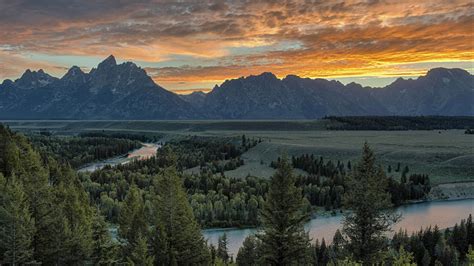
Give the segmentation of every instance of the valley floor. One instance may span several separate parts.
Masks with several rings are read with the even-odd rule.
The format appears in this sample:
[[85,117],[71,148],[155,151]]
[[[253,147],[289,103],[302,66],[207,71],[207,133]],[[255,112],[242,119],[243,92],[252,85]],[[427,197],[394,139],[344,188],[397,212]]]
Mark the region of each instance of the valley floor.
[[[274,171],[269,165],[271,161],[276,159],[284,153],[290,155],[313,154],[317,156],[323,156],[325,160],[341,161],[345,163],[349,160],[354,162],[359,158],[364,141],[368,142],[375,152],[379,163],[387,170],[389,164],[393,170],[399,162],[402,167],[408,166],[411,174],[428,174],[433,185],[455,182],[463,182],[474,181],[474,143],[472,135],[464,134],[464,130],[428,130],[394,131],[330,131],[325,129],[328,122],[323,120],[307,121],[300,121],[3,121],[13,129],[25,131],[49,130],[56,132],[74,133],[87,131],[152,132],[164,134],[165,140],[190,135],[225,137],[246,135],[251,138],[260,138],[264,141],[242,155],[245,164],[237,169],[225,172],[227,176],[240,178],[249,175],[268,177],[272,175]],[[398,179],[401,173],[392,171],[391,175]]]

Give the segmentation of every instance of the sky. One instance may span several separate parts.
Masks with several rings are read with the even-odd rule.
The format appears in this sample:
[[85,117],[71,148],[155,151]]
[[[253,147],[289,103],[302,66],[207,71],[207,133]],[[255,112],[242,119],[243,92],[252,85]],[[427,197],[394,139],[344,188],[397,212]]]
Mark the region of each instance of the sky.
[[422,0],[417,1],[351,0],[345,1],[311,0],[291,1],[279,0],[216,1],[116,0],[0,0],[0,80],[17,78],[27,69],[42,69],[54,76],[61,77],[74,64],[88,71],[112,53],[119,62],[131,61],[144,68],[155,81],[166,89],[181,93],[197,90],[207,91],[226,80],[270,71],[282,78],[290,74],[303,77],[337,79],[344,83],[356,82],[369,86],[384,86],[398,77],[412,77],[425,74],[428,69],[436,67],[462,68],[474,73],[474,0]]

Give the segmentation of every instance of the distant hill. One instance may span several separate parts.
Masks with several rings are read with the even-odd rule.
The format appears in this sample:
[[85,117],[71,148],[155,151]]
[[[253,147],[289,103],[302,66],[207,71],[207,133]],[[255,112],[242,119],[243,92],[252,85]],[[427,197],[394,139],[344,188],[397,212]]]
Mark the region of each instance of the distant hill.
[[328,116],[358,116],[375,115],[382,116],[391,115],[416,116],[421,115],[474,116],[474,76],[462,69],[434,68],[424,76],[414,79],[399,79],[384,88],[372,88],[353,83],[345,85],[337,81],[303,78],[291,75],[279,80],[273,73],[263,73],[257,76],[244,77],[226,81],[207,94],[196,92],[189,95],[178,95],[166,90],[155,83],[144,70],[132,63],[117,64],[114,57],[110,56],[89,72],[85,73],[79,68],[74,66],[60,79],[51,76],[41,70],[37,71],[28,70],[16,81],[6,80],[0,85],[0,119],[116,119],[120,120],[133,119],[163,119],[167,120],[200,119],[313,119]]
[[353,83],[346,85],[336,81],[302,78],[291,75],[281,80],[269,73],[226,81],[221,85],[216,87],[207,95],[202,108],[211,112],[211,117],[237,119],[271,119],[276,118],[285,119],[300,118],[311,119],[326,116],[390,115],[416,116],[421,115],[474,115],[474,76],[461,69],[451,69],[437,68],[429,71],[427,75],[414,79],[399,79],[384,88],[372,88]]
[[195,107],[200,108],[202,107],[206,97],[206,93],[200,91],[196,91],[189,94],[186,94],[180,95],[181,98],[187,102],[188,102],[194,106]]

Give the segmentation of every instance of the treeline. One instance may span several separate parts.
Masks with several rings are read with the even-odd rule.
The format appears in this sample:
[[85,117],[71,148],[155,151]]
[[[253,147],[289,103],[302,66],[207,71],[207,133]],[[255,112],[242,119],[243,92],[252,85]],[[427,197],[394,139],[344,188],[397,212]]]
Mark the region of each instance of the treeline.
[[[198,175],[181,174],[185,190],[197,220],[203,227],[258,226],[257,214],[261,207],[262,202],[268,189],[268,181],[262,178],[250,177],[242,179],[231,178],[221,175],[215,175],[210,172],[202,172]],[[85,188],[89,193],[92,202],[99,207],[102,214],[112,223],[117,223],[120,211],[120,206],[125,199],[130,187],[134,184],[141,190],[145,198],[150,196],[150,187],[153,183],[153,177],[163,169],[174,164],[170,157],[174,157],[171,150],[165,148],[163,152],[168,150],[168,154],[162,153],[159,157],[154,157],[147,160],[136,161],[128,164],[114,167],[107,167],[89,174],[80,174]]]
[[247,177],[242,179],[230,178],[220,175],[203,174],[199,175],[184,175],[184,186],[189,196],[189,200],[197,220],[205,227],[230,227],[255,226],[259,224],[258,218],[258,214],[263,205],[265,195],[268,190],[268,180],[254,177]]
[[91,162],[99,161],[125,154],[132,150],[136,149],[142,146],[138,140],[133,140],[122,138],[82,136],[77,137],[71,136],[58,136],[32,135],[28,137],[37,151],[38,150],[43,156],[50,156],[61,162],[70,164],[73,168],[77,168]]
[[[339,209],[342,205],[341,200],[347,188],[346,177],[353,169],[349,160],[346,164],[342,162],[333,163],[331,160],[325,161],[323,157],[317,157],[312,154],[303,154],[303,155],[291,157],[291,163],[294,168],[306,171],[310,175],[304,176],[300,176],[297,180],[297,185],[302,188],[306,197],[312,206],[323,206],[326,210]],[[396,206],[410,200],[424,200],[431,190],[431,185],[428,175],[416,174],[411,174],[407,177],[409,169],[406,165],[402,170],[399,162],[397,166],[394,170],[396,172],[401,172],[401,177],[399,181],[391,176],[387,176],[388,186],[387,190],[391,196],[392,203]],[[276,168],[282,159],[278,156],[277,160],[270,163],[271,167]],[[390,164],[388,167],[388,174],[392,173],[392,168]]]
[[466,116],[448,116],[450,117],[442,116],[347,116],[343,117],[331,116],[323,118],[326,120],[330,120],[332,123],[326,128],[332,130],[435,130],[458,129],[474,128],[474,117]]
[[442,233],[437,226],[433,227],[429,227],[409,235],[406,231],[399,231],[392,237],[391,245],[396,251],[401,247],[413,254],[414,261],[419,265],[436,265],[436,262],[440,262],[443,265],[458,265],[466,260],[466,256],[469,252],[469,247],[474,245],[474,227],[472,219],[472,214],[469,214],[468,218],[455,225],[451,228],[448,228]]
[[[386,250],[380,257],[391,265],[472,265],[474,262],[474,250],[471,249],[474,245],[474,229],[472,221],[472,214],[466,219],[461,220],[460,224],[456,224],[452,229],[448,228],[442,232],[437,226],[425,228],[410,235],[405,231],[401,230],[383,244]],[[338,229],[329,246],[323,238],[321,242],[318,241],[312,246],[314,259],[317,261],[316,265],[338,265],[337,263],[350,256],[351,250],[347,248],[347,241]]]
[[163,135],[162,134],[152,133],[125,133],[115,132],[97,131],[93,131],[91,132],[84,132],[79,134],[80,137],[103,138],[126,139],[130,140],[134,140],[142,142],[146,142],[153,143],[158,142],[162,139]]
[[[213,173],[221,173],[225,171],[232,170],[244,164],[244,161],[240,159],[240,156],[249,149],[258,144],[262,140],[251,139],[243,135],[241,139],[231,138],[218,138],[195,136],[186,137],[185,139],[177,140],[173,140],[166,143],[164,147],[169,147],[177,157],[178,169],[183,170],[199,166],[201,170],[207,170]],[[163,150],[158,150],[158,157],[162,151]]]

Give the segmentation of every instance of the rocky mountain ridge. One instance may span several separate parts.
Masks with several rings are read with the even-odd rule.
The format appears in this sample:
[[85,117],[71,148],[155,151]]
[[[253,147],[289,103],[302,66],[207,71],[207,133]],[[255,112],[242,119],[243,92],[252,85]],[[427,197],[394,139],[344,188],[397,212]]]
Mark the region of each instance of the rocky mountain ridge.
[[425,75],[415,79],[404,79],[400,78],[383,88],[364,87],[356,83],[343,84],[334,80],[301,78],[291,74],[282,79],[269,72],[225,81],[206,94],[197,92],[187,95],[178,95],[167,90],[156,84],[143,69],[130,62],[118,64],[113,56],[110,56],[86,74],[77,66],[72,66],[62,78],[52,77],[42,70],[34,71],[28,70],[16,81],[6,80],[0,85],[0,119],[107,119],[130,120],[163,119],[167,120],[184,119],[314,119],[326,116],[381,115],[465,115],[470,116],[474,115],[474,76],[462,69],[434,68]]

